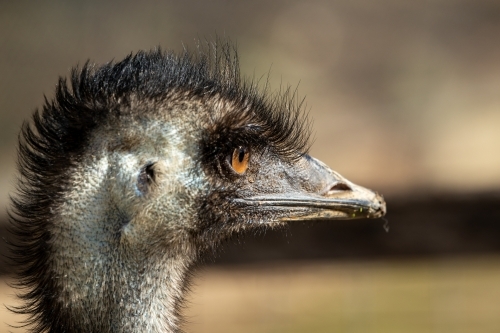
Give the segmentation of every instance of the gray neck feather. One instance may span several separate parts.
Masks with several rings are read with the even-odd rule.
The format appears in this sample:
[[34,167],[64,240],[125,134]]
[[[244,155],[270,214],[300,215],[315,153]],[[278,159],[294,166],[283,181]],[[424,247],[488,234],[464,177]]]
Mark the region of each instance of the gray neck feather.
[[[170,240],[170,246],[146,239],[144,234],[152,234],[140,228],[127,228],[131,221],[136,226],[142,224],[141,214],[133,214],[137,198],[125,195],[134,175],[122,163],[106,157],[93,158],[75,169],[70,191],[58,210],[59,220],[53,226],[51,243],[53,255],[49,266],[59,289],[55,293],[63,311],[75,321],[68,331],[83,332],[179,332],[179,308],[182,300],[189,269],[196,256],[194,249],[181,233],[174,235],[178,241]],[[121,172],[111,171],[117,165],[122,168]],[[113,198],[125,198],[118,202]],[[175,244],[183,244],[182,249]]]

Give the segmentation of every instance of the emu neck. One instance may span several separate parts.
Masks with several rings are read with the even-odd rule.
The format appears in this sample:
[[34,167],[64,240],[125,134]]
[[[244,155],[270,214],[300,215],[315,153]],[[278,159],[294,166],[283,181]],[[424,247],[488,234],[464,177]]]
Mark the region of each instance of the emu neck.
[[[93,265],[90,271],[75,270],[78,276],[67,277],[58,301],[62,303],[62,312],[58,315],[72,319],[64,325],[56,327],[54,332],[170,332],[178,332],[180,323],[179,310],[183,297],[188,268],[183,258],[172,258],[164,260],[163,265],[152,265],[146,268],[138,265],[132,268],[124,265],[118,269],[114,269],[107,265]],[[82,274],[87,273],[87,277],[83,278]]]
[[45,318],[54,323],[52,332],[179,332],[179,309],[182,301],[189,270],[196,256],[189,246],[180,250],[176,243],[160,244],[144,238],[142,232],[131,226],[144,224],[140,217],[124,210],[124,202],[116,203],[116,185],[109,182],[107,162],[103,160],[94,163],[92,167],[75,171],[79,176],[75,178],[74,189],[60,208],[59,218],[53,226],[51,246],[52,258],[49,267],[49,273],[55,285],[55,290],[48,290],[47,298],[52,300],[60,313],[55,314],[59,321],[55,323],[53,318]]

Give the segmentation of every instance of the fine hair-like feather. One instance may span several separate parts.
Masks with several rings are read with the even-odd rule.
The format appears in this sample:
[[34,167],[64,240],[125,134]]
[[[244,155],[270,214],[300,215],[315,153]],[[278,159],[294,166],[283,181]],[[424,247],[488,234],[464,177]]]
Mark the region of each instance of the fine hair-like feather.
[[25,305],[11,308],[14,312],[30,315],[28,322],[33,332],[44,332],[59,324],[62,332],[71,325],[71,318],[62,318],[61,304],[53,301],[56,284],[49,274],[47,264],[49,260],[51,244],[50,225],[55,222],[54,208],[60,205],[68,188],[69,170],[80,162],[92,133],[99,127],[113,119],[118,120],[127,113],[148,111],[130,108],[132,101],[160,101],[178,98],[199,99],[218,98],[229,101],[234,105],[233,111],[218,120],[203,140],[210,142],[200,159],[210,160],[214,156],[228,149],[227,142],[256,147],[267,147],[284,158],[295,159],[308,150],[309,124],[302,110],[302,101],[297,98],[296,92],[287,88],[276,94],[270,94],[268,88],[260,89],[257,82],[245,80],[240,77],[237,53],[231,43],[219,41],[213,44],[200,45],[194,54],[186,50],[181,53],[165,52],[158,48],[148,52],[141,51],[127,57],[121,61],[100,66],[87,62],[80,68],[73,69],[69,81],[60,77],[53,100],[46,99],[43,109],[35,111],[32,121],[23,124],[19,139],[18,160],[19,177],[16,195],[12,197],[12,208],[9,212],[11,231],[15,238],[12,248],[12,259],[18,267],[20,278],[15,285],[22,289],[20,295]]

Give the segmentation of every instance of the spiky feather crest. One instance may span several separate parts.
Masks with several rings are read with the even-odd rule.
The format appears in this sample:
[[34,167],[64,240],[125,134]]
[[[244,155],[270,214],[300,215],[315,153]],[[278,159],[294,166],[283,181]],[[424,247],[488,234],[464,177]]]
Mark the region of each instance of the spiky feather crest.
[[50,225],[55,223],[54,207],[58,207],[68,186],[69,170],[78,164],[85,151],[89,137],[96,128],[113,117],[119,118],[123,112],[135,112],[129,108],[132,99],[139,101],[160,101],[172,98],[201,99],[206,100],[218,98],[230,102],[234,110],[217,121],[208,139],[212,142],[213,149],[204,153],[208,155],[217,154],[229,137],[237,135],[239,140],[254,145],[266,145],[285,158],[294,159],[308,149],[308,123],[302,112],[302,101],[298,100],[296,92],[286,89],[280,93],[270,94],[268,89],[261,90],[255,81],[241,80],[237,53],[228,41],[198,47],[194,54],[186,50],[180,54],[164,52],[159,48],[148,52],[141,51],[119,62],[98,66],[88,62],[80,68],[72,69],[70,82],[63,78],[59,79],[54,100],[46,100],[43,109],[35,111],[32,121],[23,124],[19,139],[18,160],[19,179],[16,196],[12,197],[12,208],[10,212],[10,227],[16,241],[12,248],[12,258],[19,270],[19,279],[15,285],[22,289],[21,299],[25,302],[23,306],[12,308],[15,312],[30,315],[26,324],[31,326],[32,332],[44,332],[50,329],[54,330],[54,323],[71,323],[71,318],[58,318],[63,312],[56,308],[61,304],[51,301],[54,295],[49,294],[57,287],[47,270],[51,244]]

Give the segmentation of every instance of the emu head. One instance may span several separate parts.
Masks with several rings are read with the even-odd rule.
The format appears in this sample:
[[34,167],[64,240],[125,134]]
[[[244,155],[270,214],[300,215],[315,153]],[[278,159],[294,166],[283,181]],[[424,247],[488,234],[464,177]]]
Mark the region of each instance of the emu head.
[[[259,91],[256,85],[240,79],[236,55],[229,46],[219,46],[213,54],[202,53],[195,57],[186,53],[181,56],[159,51],[141,52],[120,62],[99,67],[89,64],[73,71],[70,87],[62,78],[57,88],[55,99],[34,115],[33,125],[25,124],[21,135],[19,196],[14,201],[12,222],[21,242],[16,253],[23,270],[23,284],[33,288],[26,298],[30,301],[23,311],[32,315],[32,322],[41,330],[59,326],[100,331],[131,331],[142,321],[150,328],[163,326],[174,331],[178,322],[167,316],[177,313],[188,269],[204,252],[213,250],[223,240],[242,231],[275,227],[297,220],[329,220],[384,216],[385,204],[380,195],[350,182],[308,154],[308,123],[295,96],[287,91],[274,95]],[[141,319],[134,323],[127,320],[130,316]]]

